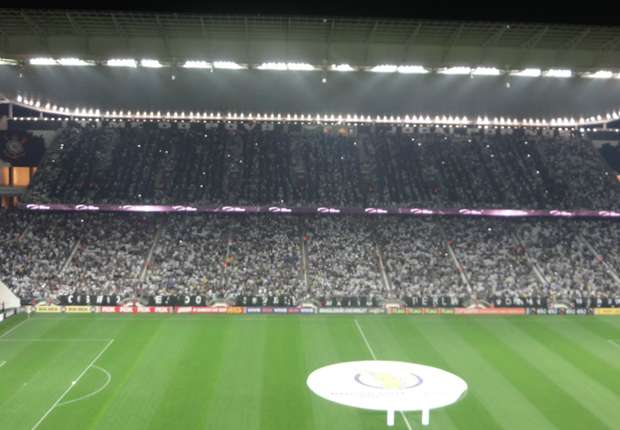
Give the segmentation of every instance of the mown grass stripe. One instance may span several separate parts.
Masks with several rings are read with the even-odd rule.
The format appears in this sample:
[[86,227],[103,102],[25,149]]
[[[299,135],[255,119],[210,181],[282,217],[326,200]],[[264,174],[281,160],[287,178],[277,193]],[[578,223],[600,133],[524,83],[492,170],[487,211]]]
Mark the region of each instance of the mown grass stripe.
[[[307,389],[304,376],[306,372],[303,357],[305,351],[300,319],[293,319],[287,324],[283,324],[276,320],[269,321],[266,338],[265,363],[269,363],[262,372],[263,384],[263,390],[261,395],[264,406],[261,410],[260,428],[284,428],[311,429],[315,428],[313,413],[310,400],[311,392]],[[295,415],[282,412],[295,410]]]
[[[620,361],[616,354],[610,353],[609,342],[609,336],[614,336],[615,333],[605,330],[605,326],[601,331],[598,325],[592,326],[593,319],[588,318],[584,319],[567,318],[548,318],[545,320],[540,320],[545,326],[559,335],[579,345],[583,348],[587,348],[587,351],[596,356],[602,368],[616,368],[620,372]],[[620,339],[620,330],[617,334]]]
[[[514,387],[520,391],[558,428],[564,430],[573,429],[577,430],[590,429],[601,430],[611,428],[596,415],[591,412],[577,397],[577,393],[571,393],[544,372],[535,367],[524,355],[532,352],[524,349],[523,339],[507,337],[492,330],[500,323],[511,324],[501,319],[490,319],[472,318],[467,320],[468,324],[461,324],[455,325],[455,330],[465,339],[472,343],[477,345],[477,351],[486,358],[510,380]],[[555,357],[547,355],[537,358],[552,363]],[[567,378],[572,376],[568,374],[562,376]]]
[[[591,351],[597,351],[601,346],[608,351],[608,346],[603,339],[588,337],[576,337],[580,331],[572,325],[567,325],[563,331],[555,327],[551,329],[546,321],[538,319],[539,320],[526,321],[513,325],[523,331],[546,347],[551,349],[572,365],[578,368],[588,376],[617,395],[620,395],[620,361],[611,359],[602,359]],[[615,367],[619,369],[613,376],[609,374],[609,367]]]
[[[620,397],[614,391],[610,390],[607,382],[601,383],[600,379],[603,374],[598,372],[595,377],[585,372],[583,367],[590,358],[587,353],[579,359],[579,350],[571,352],[570,346],[563,343],[561,338],[552,331],[539,327],[536,321],[528,321],[504,320],[490,328],[500,336],[510,336],[515,345],[519,345],[521,351],[528,350],[527,354],[520,353],[523,358],[553,381],[564,391],[607,425],[612,428],[620,421],[620,411],[614,406],[620,403]],[[620,386],[620,373],[616,372],[607,374],[610,386]],[[603,369],[608,369],[603,364]]]
[[[164,320],[156,320],[147,324],[139,324],[127,318],[122,326],[129,330],[115,337],[115,352],[106,358],[105,367],[114,374],[114,380],[103,395],[97,407],[93,407],[82,423],[83,429],[106,428],[124,428],[126,417],[120,416],[119,411],[123,411],[128,404],[133,406],[134,414],[140,414],[142,406],[133,399],[127,400],[127,385],[144,363],[147,355],[152,349],[159,335],[159,331],[163,329]],[[67,416],[68,412],[60,411],[63,418]],[[69,325],[76,324],[69,321]]]
[[[465,379],[469,386],[468,395],[474,393],[485,406],[492,417],[503,428],[512,429],[563,430],[548,419],[528,393],[516,387],[509,371],[496,365],[494,357],[481,353],[480,344],[484,344],[487,349],[495,351],[494,339],[490,337],[478,336],[474,338],[465,335],[457,329],[465,325],[468,331],[475,330],[469,318],[444,316],[432,318],[437,322],[428,322],[422,321],[419,325],[421,332],[430,342],[434,342],[436,348],[458,375]],[[470,429],[473,415],[468,414],[466,410],[462,410],[464,429]],[[461,407],[466,404],[457,403],[456,407],[461,413]]]
[[[331,364],[354,359],[361,359],[362,345],[358,345],[358,339],[352,336],[356,333],[351,331],[351,327],[345,328],[348,332],[346,345],[342,345],[341,333],[345,323],[352,324],[351,320],[344,321],[337,318],[330,320],[325,319],[318,323],[304,323],[304,348],[306,352],[307,372],[303,375],[304,385],[309,373],[319,368]],[[360,415],[360,411],[330,402],[311,393],[310,398],[316,428],[353,429],[361,429],[368,425],[367,417]],[[330,331],[331,324],[338,324],[342,326],[339,330]],[[376,416],[370,417],[370,421],[376,420]],[[377,426],[378,421],[374,421]]]
[[[398,355],[408,361],[437,367],[458,374],[457,370],[452,367],[444,355],[439,352],[437,348],[438,343],[444,342],[441,336],[441,330],[435,327],[431,329],[423,328],[420,318],[407,316],[394,318],[384,321],[388,329],[383,330],[385,342],[389,342],[392,346],[391,348],[398,351]],[[497,429],[503,428],[491,415],[480,399],[476,390],[470,388],[465,397],[455,405],[433,411],[431,415],[431,420],[436,422],[438,427],[442,429],[459,428],[459,423],[465,422],[470,415],[476,415],[480,428]],[[425,330],[432,340],[431,342],[424,334]]]

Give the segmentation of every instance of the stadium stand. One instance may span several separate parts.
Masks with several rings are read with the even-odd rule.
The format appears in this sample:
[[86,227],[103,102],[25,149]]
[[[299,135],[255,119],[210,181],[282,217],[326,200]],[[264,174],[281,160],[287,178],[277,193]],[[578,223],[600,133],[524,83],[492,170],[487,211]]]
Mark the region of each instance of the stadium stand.
[[26,201],[36,203],[195,204],[319,206],[324,205],[357,207],[382,206],[461,207],[610,210],[619,208],[620,184],[590,140],[578,132],[563,136],[529,135],[522,129],[510,129],[511,134],[501,134],[470,136],[465,133],[440,134],[384,127],[361,126],[354,130],[297,125],[277,126],[266,129],[255,125],[219,124],[210,129],[199,123],[190,128],[162,128],[156,123],[126,129],[89,126],[74,126],[61,129],[51,146],[34,180]]
[[329,306],[334,299],[344,306],[367,306],[396,301],[418,305],[424,300],[443,300],[458,304],[492,303],[496,298],[540,298],[573,306],[591,297],[617,300],[620,282],[617,275],[620,259],[617,244],[620,239],[620,223],[595,220],[539,220],[535,221],[451,218],[332,216],[205,215],[109,214],[54,213],[34,214],[21,211],[1,211],[0,238],[5,245],[0,250],[0,278],[25,301],[42,300],[53,302],[69,295],[114,297],[114,301],[143,300],[146,304],[157,296],[200,296],[204,302],[224,301],[245,305],[256,303],[300,303],[308,300]]

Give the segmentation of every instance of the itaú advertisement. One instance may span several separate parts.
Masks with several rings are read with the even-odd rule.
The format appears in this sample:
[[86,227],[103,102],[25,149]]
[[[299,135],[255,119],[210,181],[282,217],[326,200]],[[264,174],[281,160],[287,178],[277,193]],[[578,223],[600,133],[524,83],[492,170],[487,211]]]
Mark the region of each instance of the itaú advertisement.
[[595,308],[594,311],[594,315],[607,316],[620,316],[620,308]]
[[35,306],[35,312],[40,313],[61,313],[62,311],[62,307],[55,305],[48,305],[40,304]]

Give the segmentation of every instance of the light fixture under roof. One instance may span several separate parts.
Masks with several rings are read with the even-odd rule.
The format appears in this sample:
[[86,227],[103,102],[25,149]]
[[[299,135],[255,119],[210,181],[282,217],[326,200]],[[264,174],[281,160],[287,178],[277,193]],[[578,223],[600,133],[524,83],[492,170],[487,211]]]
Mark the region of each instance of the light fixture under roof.
[[58,64],[56,60],[52,58],[42,57],[38,57],[36,58],[32,58],[29,60],[29,64],[32,65],[56,65]]
[[305,63],[293,62],[291,63],[287,63],[287,69],[293,71],[311,71],[316,70],[314,66],[308,63]]
[[478,67],[474,69],[471,71],[472,75],[487,76],[497,76],[501,74],[501,72],[498,68],[494,67]]
[[383,64],[379,65],[376,65],[370,69],[371,72],[380,73],[392,73],[396,72],[398,68],[397,65]]
[[186,60],[182,67],[184,68],[205,69],[211,69],[212,67],[211,63],[207,62],[208,61],[196,60]]
[[87,66],[94,65],[95,63],[91,61],[86,61],[78,58],[72,57],[64,57],[57,60],[58,64],[65,66]]
[[570,78],[572,75],[572,71],[568,69],[550,69],[543,72],[543,76],[547,77],[562,78]]
[[213,67],[217,69],[238,70],[246,69],[246,67],[235,62],[231,61],[214,61],[213,63]]
[[454,66],[456,67],[451,67],[443,68],[438,71],[438,73],[442,74],[451,75],[463,75],[470,74],[472,70],[471,67],[463,66]]
[[0,58],[0,65],[16,65],[17,63],[17,61],[12,59],[2,58]]
[[157,60],[151,59],[150,59],[142,59],[140,62],[141,67],[150,68],[160,68],[164,66]]
[[110,59],[105,63],[109,66],[114,67],[129,67],[136,68],[137,66],[137,61],[134,59]]
[[402,65],[397,68],[398,73],[405,74],[426,74],[430,72],[429,70],[424,67],[420,65]]
[[331,71],[344,72],[351,72],[355,70],[353,67],[348,64],[333,64],[329,67]]
[[525,68],[527,69],[513,71],[509,74],[512,76],[529,77],[537,77],[541,76],[542,73],[541,69],[537,68]]
[[282,62],[266,62],[261,64],[256,67],[259,70],[287,70],[287,64]]
[[588,72],[583,74],[582,77],[586,78],[597,79],[609,79],[613,77],[613,72],[606,70],[598,70],[600,71],[592,72]]

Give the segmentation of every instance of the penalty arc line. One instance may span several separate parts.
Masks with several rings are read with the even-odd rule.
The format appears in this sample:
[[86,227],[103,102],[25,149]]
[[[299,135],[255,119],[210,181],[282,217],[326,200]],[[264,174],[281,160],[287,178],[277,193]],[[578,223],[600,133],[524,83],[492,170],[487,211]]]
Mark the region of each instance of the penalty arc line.
[[[358,319],[354,319],[354,322],[369,352],[373,359],[373,360],[377,360],[376,354],[374,352],[362,328],[357,320]],[[408,430],[412,430],[412,428],[406,416],[403,411],[399,411],[399,412],[403,419],[405,423]]]
[[114,341],[112,338],[105,346],[75,380],[69,386],[54,403],[40,419],[36,423],[32,428],[32,430],[36,430],[39,426],[45,419],[58,405],[69,392],[79,381],[90,368],[94,366],[95,362],[101,357]]
[[105,383],[98,389],[90,393],[75,399],[70,400],[58,403],[57,407],[63,406],[77,402],[94,396],[105,389],[110,383],[112,379],[112,375],[105,369],[99,366],[93,365],[92,368],[100,371],[105,374],[107,379]]

